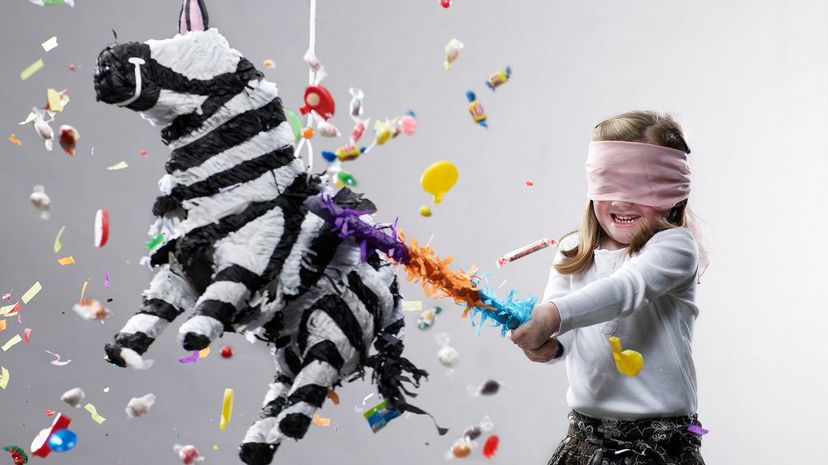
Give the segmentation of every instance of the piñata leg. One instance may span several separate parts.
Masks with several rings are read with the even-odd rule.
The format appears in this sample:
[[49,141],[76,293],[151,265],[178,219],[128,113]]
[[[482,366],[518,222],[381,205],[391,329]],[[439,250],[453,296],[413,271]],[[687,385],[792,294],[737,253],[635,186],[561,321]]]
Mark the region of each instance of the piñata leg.
[[270,463],[279,444],[276,440],[268,441],[268,435],[276,426],[277,417],[288,403],[288,394],[294,381],[294,373],[290,366],[299,367],[299,357],[289,349],[280,349],[274,348],[272,352],[276,368],[276,373],[273,383],[269,384],[269,389],[265,397],[260,417],[246,432],[239,453],[241,460],[248,465],[265,465]]
[[129,365],[138,368],[146,366],[142,361],[141,356],[172,321],[183,312],[190,310],[194,307],[196,295],[194,290],[187,280],[172,271],[169,264],[164,264],[153,277],[149,288],[143,294],[143,304],[141,309],[129,319],[125,326],[116,335],[113,341],[107,344],[105,348],[106,355],[109,362],[122,367]]
[[235,316],[245,308],[251,293],[262,284],[262,276],[281,237],[284,223],[281,207],[274,208],[217,242],[214,247],[213,260],[216,271],[212,281],[197,301],[194,315],[181,326],[178,336],[179,340],[185,350],[200,350],[208,346],[213,340],[222,335],[225,329],[230,329]]

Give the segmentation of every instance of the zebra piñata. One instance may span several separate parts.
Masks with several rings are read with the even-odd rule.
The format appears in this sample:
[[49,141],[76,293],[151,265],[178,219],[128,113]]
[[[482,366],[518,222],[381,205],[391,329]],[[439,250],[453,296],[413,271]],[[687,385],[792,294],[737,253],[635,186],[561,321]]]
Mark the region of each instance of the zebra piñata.
[[[360,260],[360,248],[351,240],[341,240],[328,224],[304,205],[306,199],[330,191],[320,177],[308,174],[301,160],[294,156],[292,130],[286,120],[276,88],[215,29],[210,28],[203,0],[184,0],[179,20],[180,33],[171,39],[110,45],[99,54],[94,78],[97,100],[134,110],[161,129],[162,141],[172,149],[153,210],[157,218],[149,233],[165,239],[150,251],[148,261],[157,271],[143,297],[143,305],[105,348],[108,361],[119,366],[148,366],[141,356],[175,318],[188,310],[194,313],[179,329],[178,338],[184,350],[202,350],[226,331],[243,332],[273,344],[276,374],[263,402],[261,417],[247,431],[238,454],[246,464],[267,464],[284,438],[301,439],[329,390],[352,374],[359,376],[370,366],[380,392],[396,409],[424,413],[405,402],[403,380],[418,385],[421,377],[428,375],[401,356],[404,326],[397,280],[385,259],[374,253],[365,261]],[[334,198],[342,206],[373,211],[372,203],[345,189]],[[372,342],[378,353],[368,356]]]

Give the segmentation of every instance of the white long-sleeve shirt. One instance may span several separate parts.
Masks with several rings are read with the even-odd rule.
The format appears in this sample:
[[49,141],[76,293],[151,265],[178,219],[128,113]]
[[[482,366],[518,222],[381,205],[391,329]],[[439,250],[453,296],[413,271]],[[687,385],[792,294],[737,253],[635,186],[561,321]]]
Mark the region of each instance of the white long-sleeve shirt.
[[[594,263],[584,272],[574,275],[562,275],[552,268],[542,302],[553,301],[561,313],[561,325],[558,335],[564,354],[555,361],[565,358],[569,383],[567,402],[572,409],[591,417],[613,419],[632,419],[694,414],[697,408],[696,381],[691,349],[694,320],[698,314],[695,298],[698,248],[693,236],[686,229],[676,228],[657,232],[632,259],[625,255],[626,248],[613,251],[599,249],[594,250]],[[610,336],[620,337],[623,348],[639,351],[644,359],[644,367],[636,377],[624,376],[616,369],[608,340]],[[561,249],[571,249],[577,242],[577,235],[566,237],[561,245]],[[556,263],[564,258],[559,251],[555,259]]]

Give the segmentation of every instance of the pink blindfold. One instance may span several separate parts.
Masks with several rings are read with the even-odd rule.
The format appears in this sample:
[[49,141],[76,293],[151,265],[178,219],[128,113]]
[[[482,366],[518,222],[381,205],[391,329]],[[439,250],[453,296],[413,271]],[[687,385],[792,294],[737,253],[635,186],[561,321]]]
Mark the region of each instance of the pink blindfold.
[[[659,210],[667,210],[689,197],[691,171],[687,160],[688,154],[680,150],[651,144],[622,141],[598,141],[590,144],[586,165],[588,193],[587,198],[594,201],[610,201],[617,200],[650,206]],[[704,244],[702,231],[691,214],[687,216],[688,228],[693,235],[699,247],[699,264],[697,277],[698,283],[709,265],[709,256]]]
[[690,197],[690,169],[687,159],[687,154],[680,150],[651,144],[621,141],[591,142],[586,163],[588,194],[587,199],[606,201],[619,200],[649,206],[661,210],[669,209],[679,202]]

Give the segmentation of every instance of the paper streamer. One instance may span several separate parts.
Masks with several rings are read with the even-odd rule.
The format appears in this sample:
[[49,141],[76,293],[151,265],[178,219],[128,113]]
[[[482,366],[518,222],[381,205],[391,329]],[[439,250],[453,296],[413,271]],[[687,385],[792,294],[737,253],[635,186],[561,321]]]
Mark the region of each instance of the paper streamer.
[[90,413],[91,415],[92,420],[99,424],[102,424],[106,419],[98,414],[96,408],[93,404],[89,403],[87,403],[84,407],[84,409]]
[[107,170],[112,171],[121,170],[127,168],[128,168],[129,165],[124,161],[120,161],[122,162],[117,163],[106,168]]
[[229,423],[232,412],[234,394],[234,390],[231,388],[226,388],[224,392],[221,417],[220,422],[220,428],[222,431],[226,430],[227,424]]
[[24,343],[28,343],[30,341],[32,329],[30,328],[25,328],[24,330],[23,337]]
[[210,349],[211,348],[207,347],[199,351],[198,352],[198,358],[201,359],[205,359],[210,353]]
[[56,236],[54,241],[53,248],[54,252],[57,253],[62,249],[62,246],[61,237],[66,227],[64,224],[59,230]]
[[6,328],[7,324],[5,320],[0,320],[0,332],[4,331]]
[[42,48],[47,52],[57,47],[58,45],[56,36],[54,36],[42,43]]
[[28,304],[30,300],[36,296],[42,289],[42,285],[38,281],[33,285],[20,297],[24,304]]
[[21,335],[17,334],[13,337],[2,346],[2,349],[4,352],[8,350],[15,345],[21,342],[22,340]]
[[26,68],[20,73],[20,79],[24,81],[26,80],[38,71],[43,68],[44,64],[43,60],[41,58]]
[[58,259],[58,263],[63,266],[74,264],[75,264],[75,260],[74,260],[73,256],[69,256]]
[[80,296],[79,303],[83,303],[84,296],[88,286],[88,281],[84,281],[81,292]]
[[4,389],[4,391],[7,387],[10,377],[9,371],[4,367],[0,367],[0,388]]
[[198,351],[194,351],[190,356],[183,358],[179,358],[179,362],[183,364],[192,363],[196,362],[199,356],[199,352]]

